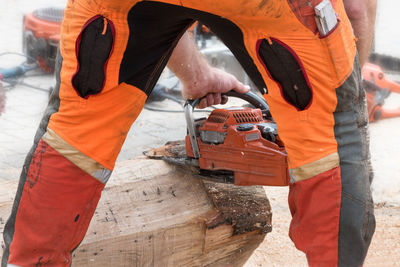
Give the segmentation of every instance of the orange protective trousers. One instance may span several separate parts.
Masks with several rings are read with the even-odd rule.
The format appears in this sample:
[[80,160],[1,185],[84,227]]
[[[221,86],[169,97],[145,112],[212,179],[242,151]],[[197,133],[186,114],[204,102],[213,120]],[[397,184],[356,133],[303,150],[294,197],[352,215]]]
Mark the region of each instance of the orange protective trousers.
[[289,203],[293,218],[289,234],[297,248],[305,252],[310,266],[362,266],[375,226],[370,188],[372,174],[369,155],[365,95],[360,85],[360,72],[356,52],[355,39],[341,0],[330,0],[338,18],[338,24],[325,37],[319,34],[314,17],[314,8],[322,0],[250,0],[242,1],[180,0],[148,1],[126,0],[68,0],[62,28],[57,86],[35,139],[35,144],[25,163],[12,213],[6,225],[4,236],[6,246],[1,266],[70,266],[72,251],[81,243],[103,189],[114,167],[115,161],[130,127],[139,114],[182,34],[196,21],[200,21],[211,29],[231,50],[267,101],[278,126],[278,132],[286,147],[291,179]]

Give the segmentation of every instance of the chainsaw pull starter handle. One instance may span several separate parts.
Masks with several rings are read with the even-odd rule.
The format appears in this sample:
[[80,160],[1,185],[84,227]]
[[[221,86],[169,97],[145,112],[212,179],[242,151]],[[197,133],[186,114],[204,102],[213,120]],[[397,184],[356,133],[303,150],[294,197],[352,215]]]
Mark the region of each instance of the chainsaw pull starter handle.
[[[200,158],[200,152],[198,144],[196,135],[196,131],[193,116],[193,112],[195,107],[197,106],[201,99],[197,99],[193,100],[187,100],[184,105],[185,117],[192,147],[194,158]],[[264,116],[272,120],[271,113],[270,115],[269,107],[265,100],[256,94],[250,91],[244,94],[239,93],[232,90],[228,92],[221,95],[225,96],[234,97],[242,99],[246,101],[262,111],[263,115]]]

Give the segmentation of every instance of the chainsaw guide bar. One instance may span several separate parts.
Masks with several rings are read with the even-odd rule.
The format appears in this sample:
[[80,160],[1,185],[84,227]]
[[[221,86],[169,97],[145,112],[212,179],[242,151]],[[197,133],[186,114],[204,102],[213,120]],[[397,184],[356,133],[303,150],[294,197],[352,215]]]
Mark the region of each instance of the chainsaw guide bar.
[[157,148],[151,149],[142,153],[148,158],[153,159],[163,160],[166,162],[188,170],[199,178],[215,182],[218,182],[232,184],[234,183],[234,175],[233,171],[215,171],[203,170],[199,168],[198,164],[198,160],[187,157],[184,140],[177,141],[171,141],[167,142],[164,146]]

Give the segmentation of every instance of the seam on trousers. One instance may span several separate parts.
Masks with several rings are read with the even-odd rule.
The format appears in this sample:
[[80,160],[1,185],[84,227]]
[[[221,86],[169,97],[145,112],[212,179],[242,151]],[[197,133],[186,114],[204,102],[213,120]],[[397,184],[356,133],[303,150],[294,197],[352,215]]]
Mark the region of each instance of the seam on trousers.
[[334,115],[335,119],[335,135],[338,145],[338,150],[340,158],[340,165],[342,169],[342,204],[340,213],[339,232],[339,245],[338,255],[339,259],[338,266],[362,266],[370,244],[375,227],[369,179],[370,175],[369,160],[368,136],[366,116],[365,95],[363,89],[360,85],[361,79],[357,56],[354,61],[353,74],[349,76],[345,82],[336,89],[336,93],[338,101]]
[[312,162],[296,168],[288,170],[291,178],[291,182],[297,182],[311,178],[326,171],[327,171],[339,166],[339,156],[337,152],[336,152],[317,160]]
[[[86,221],[89,215],[89,220],[88,227],[93,216],[93,214],[89,214],[88,212],[82,212],[83,215],[79,223],[78,224],[80,225]],[[72,259],[73,253],[79,246],[82,242],[84,237],[86,234],[87,230],[86,230],[83,236],[78,245],[73,248],[69,252],[71,256],[71,262],[70,267],[72,264]],[[102,185],[98,185],[93,191],[93,194],[91,199],[93,199],[96,197],[96,193],[101,189],[104,187]],[[72,241],[73,239],[74,241],[76,237],[78,233],[77,233],[80,228],[80,227],[77,226],[73,235]],[[95,212],[97,204],[96,202],[96,205],[93,210],[93,212]],[[89,209],[91,207],[86,207],[86,209]]]
[[59,135],[49,128],[42,138],[42,139],[55,150],[62,155],[68,160],[74,164],[83,171],[87,173],[102,183],[106,184],[111,175],[111,171],[100,164],[91,158],[82,153],[78,150],[62,139]]
[[12,208],[10,216],[7,221],[3,231],[3,234],[5,246],[1,263],[1,267],[12,266],[16,265],[8,264],[9,254],[10,253],[9,249],[13,239],[15,228],[15,223],[16,215],[22,195],[26,180],[29,169],[33,155],[37,148],[38,144],[46,129],[50,118],[52,114],[58,112],[60,104],[59,92],[60,84],[60,74],[63,60],[59,48],[57,54],[55,70],[56,75],[56,85],[53,91],[50,96],[49,103],[45,111],[42,119],[35,135],[34,139],[34,143],[31,149],[28,153],[25,159],[22,169],[19,182],[18,187]]
[[346,198],[357,202],[363,206],[365,207],[366,205],[366,203],[358,198],[355,197],[350,194],[343,191],[342,192],[343,197],[347,197]]

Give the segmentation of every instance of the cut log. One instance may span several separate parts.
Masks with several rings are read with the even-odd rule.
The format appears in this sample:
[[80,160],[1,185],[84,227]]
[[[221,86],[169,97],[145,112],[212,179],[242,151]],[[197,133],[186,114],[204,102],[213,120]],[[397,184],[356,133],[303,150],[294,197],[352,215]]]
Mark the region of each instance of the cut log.
[[[148,159],[143,157],[119,163],[104,191],[85,238],[73,255],[73,266],[239,266],[243,265],[251,254],[263,240],[267,232],[271,231],[271,215],[269,202],[262,187],[241,187],[199,179],[187,169],[172,165],[163,161]],[[0,227],[1,233],[11,208],[11,200],[16,188],[16,183],[7,182],[0,185]]]

